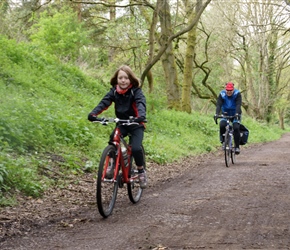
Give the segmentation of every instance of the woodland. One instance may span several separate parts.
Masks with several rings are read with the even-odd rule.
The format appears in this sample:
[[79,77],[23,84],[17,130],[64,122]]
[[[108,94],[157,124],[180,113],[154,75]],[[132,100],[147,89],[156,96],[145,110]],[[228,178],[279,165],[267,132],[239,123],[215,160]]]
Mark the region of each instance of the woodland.
[[[109,81],[115,70],[122,64],[129,64],[139,78],[148,102],[148,114],[149,120],[146,140],[148,159],[160,163],[171,161],[183,156],[212,150],[217,144],[217,129],[213,123],[214,106],[219,92],[226,82],[232,81],[243,94],[243,115],[252,128],[259,130],[252,138],[257,141],[276,139],[288,128],[290,116],[290,4],[289,0],[110,0],[104,1],[86,0],[0,0],[0,103],[1,108],[0,127],[0,171],[1,205],[11,205],[14,201],[14,191],[37,197],[52,182],[61,185],[68,173],[76,175],[83,171],[89,171],[96,167],[98,158],[112,128],[93,129],[86,120],[87,115],[109,88]],[[167,154],[176,146],[173,154]]]

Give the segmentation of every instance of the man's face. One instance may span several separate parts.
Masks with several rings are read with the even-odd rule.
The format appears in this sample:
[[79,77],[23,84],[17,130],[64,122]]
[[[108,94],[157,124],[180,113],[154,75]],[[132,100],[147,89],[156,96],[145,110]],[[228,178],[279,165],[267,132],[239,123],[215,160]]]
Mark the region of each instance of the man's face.
[[226,90],[227,97],[228,96],[232,96],[232,95],[234,91],[235,90]]

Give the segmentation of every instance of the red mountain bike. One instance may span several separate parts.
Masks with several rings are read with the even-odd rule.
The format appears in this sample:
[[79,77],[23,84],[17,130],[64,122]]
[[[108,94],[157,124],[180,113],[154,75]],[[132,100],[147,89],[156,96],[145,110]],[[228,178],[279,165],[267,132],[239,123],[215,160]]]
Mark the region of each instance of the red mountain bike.
[[[116,201],[118,188],[123,188],[125,183],[127,186],[128,195],[131,202],[135,204],[140,200],[143,190],[139,185],[138,170],[131,152],[130,139],[130,134],[128,143],[122,135],[118,126],[123,125],[127,126],[134,125],[138,125],[140,124],[129,120],[124,120],[116,118],[98,118],[96,122],[106,126],[109,123],[118,123],[114,133],[113,139],[105,149],[104,149],[100,160],[98,172],[96,197],[99,213],[106,219],[112,212]],[[106,177],[107,170],[110,165],[114,170],[112,178],[110,177]],[[143,168],[146,169],[144,148],[142,145],[142,149],[144,158]]]

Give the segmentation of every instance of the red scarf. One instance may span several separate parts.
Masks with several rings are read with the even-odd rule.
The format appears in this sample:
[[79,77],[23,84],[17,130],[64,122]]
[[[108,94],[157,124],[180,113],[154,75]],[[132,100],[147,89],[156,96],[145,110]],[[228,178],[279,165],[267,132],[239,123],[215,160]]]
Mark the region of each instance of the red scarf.
[[121,89],[118,84],[116,87],[116,89],[117,93],[121,94],[125,94],[128,90],[129,89],[133,86],[132,85],[131,83],[126,89]]

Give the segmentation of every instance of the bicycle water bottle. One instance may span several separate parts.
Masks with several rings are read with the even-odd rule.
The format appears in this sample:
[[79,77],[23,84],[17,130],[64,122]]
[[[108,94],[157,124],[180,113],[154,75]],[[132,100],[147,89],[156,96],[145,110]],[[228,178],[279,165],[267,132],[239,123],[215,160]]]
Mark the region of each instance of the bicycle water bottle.
[[128,163],[128,158],[127,151],[126,146],[125,148],[122,144],[121,149],[124,161],[125,167],[127,167]]

